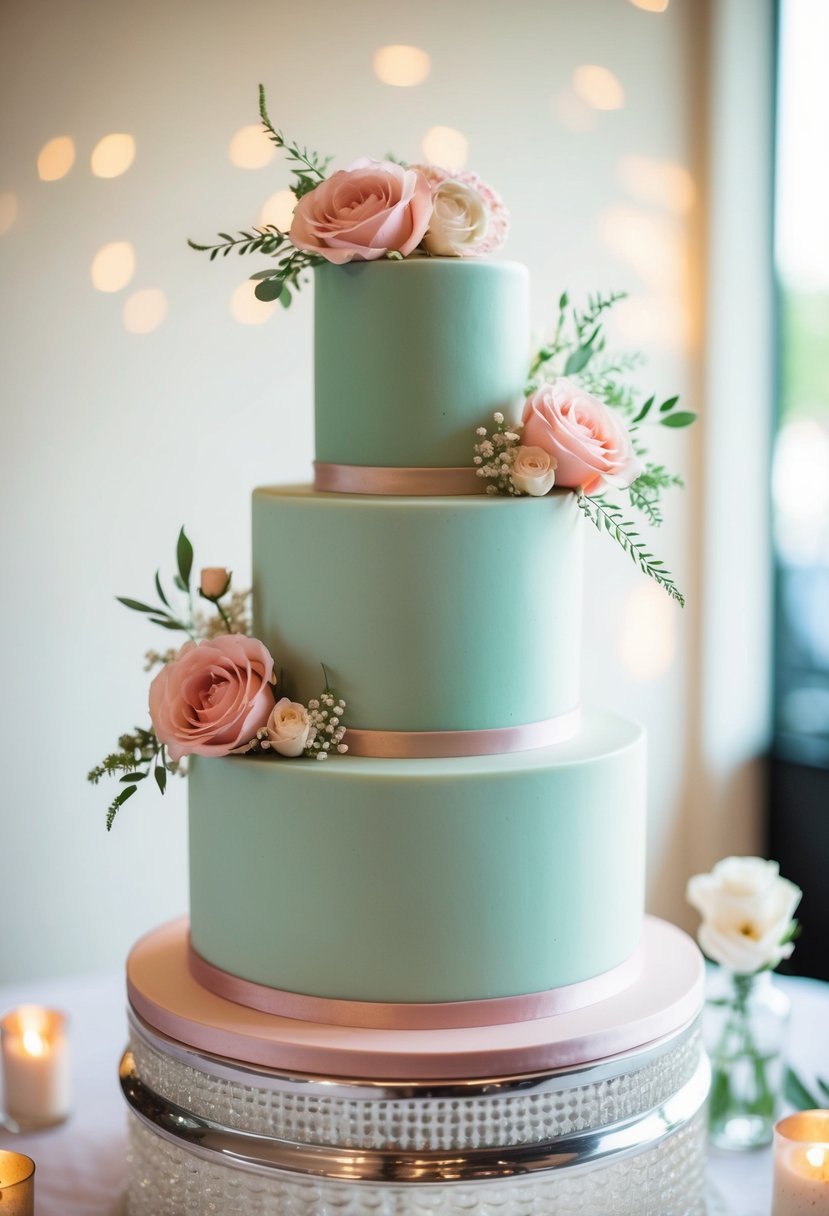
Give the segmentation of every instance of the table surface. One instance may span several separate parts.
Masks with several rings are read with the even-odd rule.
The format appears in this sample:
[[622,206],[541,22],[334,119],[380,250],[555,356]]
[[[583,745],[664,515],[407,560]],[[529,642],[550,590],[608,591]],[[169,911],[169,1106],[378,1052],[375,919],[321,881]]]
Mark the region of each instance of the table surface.
[[[62,1009],[68,1014],[73,1082],[73,1114],[63,1126],[37,1133],[14,1135],[0,1128],[0,1148],[23,1152],[36,1162],[36,1216],[114,1216],[126,1181],[126,1113],[116,1072],[126,1042],[125,995],[123,976],[104,975],[0,987],[0,1012],[26,1002]],[[788,1053],[792,1065],[808,1084],[817,1075],[829,1078],[829,986],[818,981],[778,977],[776,981],[793,1001]],[[729,1216],[769,1216],[771,1188],[771,1152],[764,1151],[742,1154],[709,1153],[709,1173],[713,1212]]]

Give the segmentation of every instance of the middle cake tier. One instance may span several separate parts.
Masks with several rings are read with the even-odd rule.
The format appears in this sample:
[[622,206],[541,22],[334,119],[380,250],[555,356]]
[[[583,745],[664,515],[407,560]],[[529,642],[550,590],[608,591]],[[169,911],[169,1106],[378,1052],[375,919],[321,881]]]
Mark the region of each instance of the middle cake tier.
[[303,702],[320,694],[324,661],[337,691],[347,702],[347,722],[352,728],[401,732],[468,731],[517,727],[572,715],[579,703],[583,523],[572,492],[517,499],[492,497],[396,498],[325,494],[301,486],[260,488],[253,495],[254,634],[265,642],[290,681],[283,691]]
[[321,763],[268,757],[192,758],[190,780],[190,887],[192,944],[200,959],[212,968],[255,984],[334,1001],[416,1003],[481,1001],[543,992],[585,982],[628,965],[639,944],[644,907],[645,751],[643,728],[614,715],[590,712],[576,739],[512,755],[428,760],[381,760],[346,756]]

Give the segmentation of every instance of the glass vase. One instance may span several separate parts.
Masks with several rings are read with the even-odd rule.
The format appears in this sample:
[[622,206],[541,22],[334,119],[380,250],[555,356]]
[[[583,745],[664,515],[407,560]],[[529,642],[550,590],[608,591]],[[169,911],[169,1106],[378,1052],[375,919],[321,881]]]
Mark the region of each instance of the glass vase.
[[710,974],[704,1021],[704,1037],[712,1068],[712,1079],[709,1100],[709,1136],[713,1145],[719,1148],[738,1151],[758,1148],[770,1144],[783,1086],[784,1050],[790,1007],[789,999],[774,984],[769,970],[739,975],[719,966]]

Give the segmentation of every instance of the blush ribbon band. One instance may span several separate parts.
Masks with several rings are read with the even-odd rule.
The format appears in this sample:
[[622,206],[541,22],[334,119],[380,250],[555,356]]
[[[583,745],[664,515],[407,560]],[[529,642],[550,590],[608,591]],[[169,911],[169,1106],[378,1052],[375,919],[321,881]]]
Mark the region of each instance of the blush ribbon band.
[[345,740],[350,755],[363,757],[395,759],[414,759],[483,756],[523,751],[551,745],[569,740],[578,733],[581,715],[580,706],[570,711],[546,720],[506,727],[490,729],[416,732],[412,731],[365,730],[348,727]]
[[516,996],[437,1003],[384,1003],[317,997],[273,988],[237,977],[210,964],[188,943],[188,958],[190,974],[201,986],[220,998],[269,1014],[304,1022],[378,1030],[428,1030],[503,1025],[529,1021],[580,1009],[611,998],[634,984],[640,976],[643,958],[641,946],[620,965],[595,977],[550,990]]
[[486,493],[485,481],[478,477],[473,467],[396,467],[366,466],[320,462],[314,462],[314,489],[323,492],[386,496],[458,496]]

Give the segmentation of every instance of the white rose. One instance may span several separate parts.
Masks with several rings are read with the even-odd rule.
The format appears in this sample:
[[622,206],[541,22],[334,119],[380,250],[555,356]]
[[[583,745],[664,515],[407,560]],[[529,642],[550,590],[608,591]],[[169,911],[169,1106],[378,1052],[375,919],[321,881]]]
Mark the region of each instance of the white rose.
[[423,244],[429,253],[440,256],[465,256],[483,239],[487,231],[489,220],[488,209],[481,195],[471,186],[457,180],[447,179],[433,189],[433,210]]
[[521,492],[534,496],[545,496],[553,486],[555,481],[556,459],[540,447],[522,446],[518,448],[511,472],[511,480],[514,487]]
[[711,873],[691,877],[687,889],[687,899],[700,913],[702,920],[698,933],[698,941],[704,953],[714,961],[740,974],[752,973],[766,967],[775,967],[793,952],[793,942],[782,944],[793,926],[793,915],[803,893],[796,885],[780,876],[778,863],[754,857],[729,857],[716,864]]
[[268,738],[275,751],[284,756],[293,757],[299,756],[316,735],[316,729],[310,725],[307,708],[299,703],[292,702],[286,697],[282,697],[275,705],[271,713],[266,726]]

